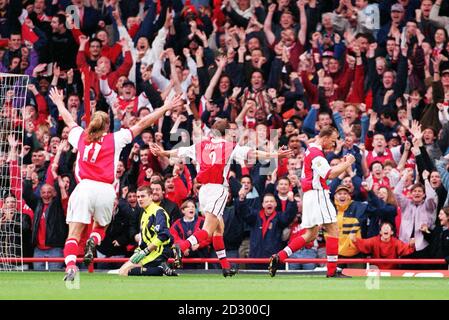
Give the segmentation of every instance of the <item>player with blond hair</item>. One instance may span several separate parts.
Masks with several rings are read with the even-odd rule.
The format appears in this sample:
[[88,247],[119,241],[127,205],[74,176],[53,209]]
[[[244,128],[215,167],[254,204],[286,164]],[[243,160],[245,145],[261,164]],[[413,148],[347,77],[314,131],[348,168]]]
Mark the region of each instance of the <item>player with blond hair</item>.
[[116,178],[115,174],[120,154],[123,148],[145,129],[163,116],[165,112],[183,104],[180,94],[152,113],[139,120],[135,125],[128,129],[122,129],[113,133],[108,133],[110,122],[108,113],[97,111],[93,114],[91,121],[85,130],[76,123],[69,111],[65,107],[63,94],[53,87],[50,92],[50,98],[57,107],[60,115],[70,130],[68,140],[72,147],[78,150],[75,169],[75,176],[78,183],[70,197],[66,221],[69,225],[69,232],[64,249],[64,254],[66,266],[65,281],[73,281],[77,272],[76,261],[79,240],[86,226],[90,224],[93,217],[94,221],[92,231],[87,241],[84,260],[87,265],[93,260],[95,246],[99,245],[104,237],[106,229],[112,218],[113,205],[116,195],[114,185]]

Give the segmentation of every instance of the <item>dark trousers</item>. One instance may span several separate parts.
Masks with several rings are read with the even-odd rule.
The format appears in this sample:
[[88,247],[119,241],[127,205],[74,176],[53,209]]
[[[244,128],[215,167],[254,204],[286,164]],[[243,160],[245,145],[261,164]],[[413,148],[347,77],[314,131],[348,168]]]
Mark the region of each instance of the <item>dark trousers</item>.
[[146,264],[141,267],[134,268],[129,271],[128,276],[163,276],[163,272],[164,270],[162,264],[167,262],[167,258],[163,256],[162,256]]

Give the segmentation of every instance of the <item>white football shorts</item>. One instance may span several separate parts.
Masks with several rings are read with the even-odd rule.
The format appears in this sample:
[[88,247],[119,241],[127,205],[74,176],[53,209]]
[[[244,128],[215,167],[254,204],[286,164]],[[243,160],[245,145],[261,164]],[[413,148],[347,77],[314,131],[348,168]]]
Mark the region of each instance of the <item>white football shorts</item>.
[[116,197],[116,193],[113,186],[110,184],[86,179],[81,181],[75,188],[69,199],[68,206],[68,210],[66,220],[67,223],[76,222],[87,224],[91,224],[92,216],[96,222],[102,226],[108,225],[112,219],[114,201]]
[[310,228],[321,225],[326,224],[337,222],[337,215],[336,210],[330,199],[329,190],[308,190],[303,195],[303,202],[302,219],[301,228]]
[[228,188],[220,184],[206,184],[202,185],[199,191],[199,208],[203,215],[207,212],[211,213],[218,217],[221,217],[225,208],[228,196]]

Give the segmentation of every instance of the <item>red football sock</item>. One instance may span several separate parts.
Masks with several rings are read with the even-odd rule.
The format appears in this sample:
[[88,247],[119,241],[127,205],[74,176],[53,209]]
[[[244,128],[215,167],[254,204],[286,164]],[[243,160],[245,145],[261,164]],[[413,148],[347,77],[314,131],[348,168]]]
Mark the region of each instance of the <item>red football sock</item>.
[[212,240],[213,240],[213,246],[221,265],[222,269],[230,269],[231,266],[226,257],[225,245],[224,244],[223,236],[214,236]]
[[96,246],[101,244],[101,241],[104,239],[105,235],[105,227],[97,226],[94,228],[93,228],[89,237],[94,239],[94,242]]
[[66,268],[72,267],[76,265],[76,261],[78,250],[78,240],[74,238],[68,238],[65,243],[64,250],[64,252],[63,250],[65,260]]
[[200,243],[207,240],[209,236],[207,231],[205,230],[198,230],[186,240],[182,241],[179,245],[181,249],[182,253],[183,252],[188,249],[192,246]]
[[293,253],[305,246],[306,243],[304,237],[300,236],[294,239],[291,243],[278,253],[281,262],[283,262]]
[[338,238],[334,237],[330,237],[328,236],[326,240],[326,244],[327,264],[327,275],[331,276],[335,274],[337,266],[338,258]]

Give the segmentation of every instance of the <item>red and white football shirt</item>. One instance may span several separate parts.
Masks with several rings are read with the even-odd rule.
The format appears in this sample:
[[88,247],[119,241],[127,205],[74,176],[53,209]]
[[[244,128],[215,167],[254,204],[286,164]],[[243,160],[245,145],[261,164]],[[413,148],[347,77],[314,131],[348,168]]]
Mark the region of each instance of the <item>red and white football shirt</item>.
[[75,171],[75,175],[78,181],[87,179],[112,184],[116,181],[116,171],[119,158],[121,151],[127,144],[132,142],[133,138],[132,132],[128,129],[122,129],[116,132],[105,134],[100,141],[91,143],[86,142],[87,133],[80,127],[78,126],[71,129],[68,138],[69,143],[74,147],[78,149]]
[[198,173],[197,177],[197,181],[202,184],[226,184],[232,158],[239,162],[245,160],[250,149],[248,146],[233,145],[235,144],[219,138],[210,138],[188,147],[182,147],[178,149],[178,156],[183,157],[187,157],[196,160]]
[[328,162],[325,158],[321,146],[313,143],[309,145],[307,150],[305,154],[304,163],[302,171],[301,182],[303,192],[311,190],[328,190],[329,188],[326,183],[326,181],[330,173],[331,168]]

